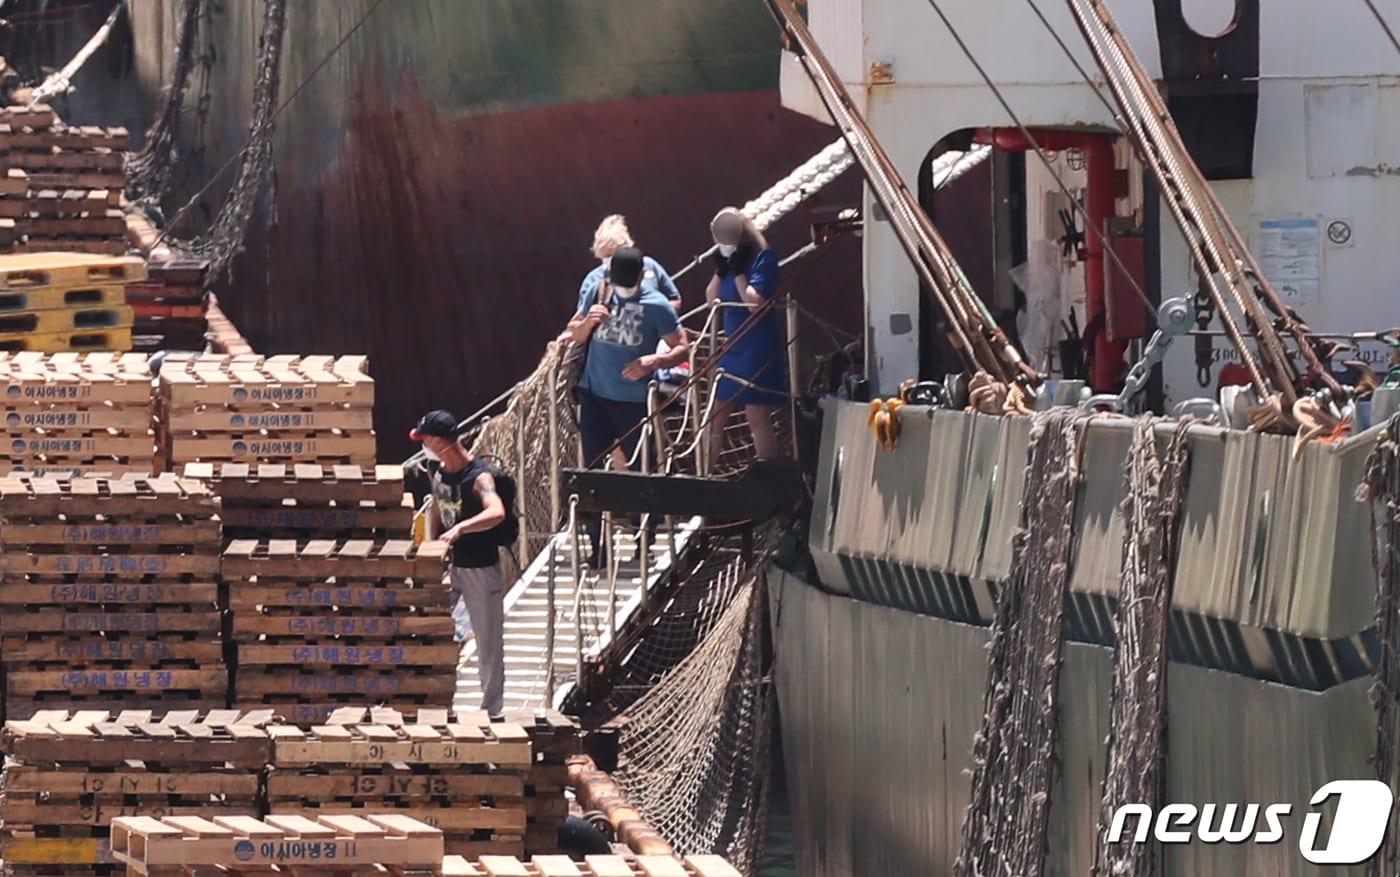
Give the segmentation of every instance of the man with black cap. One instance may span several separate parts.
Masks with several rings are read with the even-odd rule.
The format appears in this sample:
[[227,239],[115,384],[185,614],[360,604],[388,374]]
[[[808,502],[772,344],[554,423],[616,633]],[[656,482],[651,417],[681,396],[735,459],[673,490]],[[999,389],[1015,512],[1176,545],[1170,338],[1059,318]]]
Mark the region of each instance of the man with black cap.
[[[567,332],[576,344],[588,343],[587,356],[576,392],[579,405],[579,426],[586,466],[602,467],[611,444],[622,438],[622,450],[630,459],[641,433],[638,424],[647,416],[647,384],[658,369],[671,368],[689,359],[688,340],[669,299],[662,293],[656,271],[647,267],[645,256],[635,247],[621,247],[610,257],[605,275],[595,287],[585,286]],[[602,563],[601,522],[595,519],[586,522],[592,546],[590,564],[596,568]],[[663,353],[655,352],[661,339],[670,347]]]
[[483,699],[480,707],[493,717],[502,714],[504,683],[503,644],[503,605],[504,583],[500,569],[499,548],[502,543],[498,528],[508,525],[506,504],[498,493],[495,478],[483,459],[471,453],[457,439],[457,420],[449,411],[435,410],[424,415],[408,435],[421,443],[429,462],[433,511],[429,517],[431,534],[452,546],[450,584],[465,604],[474,633]]

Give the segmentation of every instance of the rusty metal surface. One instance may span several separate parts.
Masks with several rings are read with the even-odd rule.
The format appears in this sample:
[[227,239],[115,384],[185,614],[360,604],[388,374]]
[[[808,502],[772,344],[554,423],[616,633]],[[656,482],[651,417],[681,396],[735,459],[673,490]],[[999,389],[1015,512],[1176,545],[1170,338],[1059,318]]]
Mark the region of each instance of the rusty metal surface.
[[[627,214],[641,246],[670,266],[705,246],[708,220],[720,205],[745,202],[831,140],[831,129],[778,108],[776,34],[759,5],[736,0],[699,5],[672,0],[591,0],[567,4],[537,0],[495,0],[466,4],[437,0],[388,0],[372,20],[339,52],[277,123],[275,197],[265,199],[220,301],[258,351],[367,352],[381,391],[375,408],[381,455],[391,458],[410,449],[403,431],[425,407],[449,407],[464,414],[527,373],[572,312],[579,282],[592,263],[588,248],[597,219],[613,211]],[[226,3],[211,25],[219,52],[211,78],[215,106],[191,148],[197,168],[186,185],[186,197],[243,141],[258,3]],[[306,0],[289,9],[284,95],[301,80],[369,6],[369,0]],[[796,295],[824,317],[848,326],[860,326],[859,244],[854,239],[838,246]],[[168,66],[175,0],[134,3],[135,68],[148,108]],[[806,241],[807,209],[780,223],[769,239],[784,253]],[[814,206],[853,203],[859,192],[853,175],[814,200]],[[681,286],[688,305],[701,302],[705,278],[698,273]],[[216,187],[195,218],[215,210],[224,187]],[[830,347],[824,336],[809,332],[811,353]]]

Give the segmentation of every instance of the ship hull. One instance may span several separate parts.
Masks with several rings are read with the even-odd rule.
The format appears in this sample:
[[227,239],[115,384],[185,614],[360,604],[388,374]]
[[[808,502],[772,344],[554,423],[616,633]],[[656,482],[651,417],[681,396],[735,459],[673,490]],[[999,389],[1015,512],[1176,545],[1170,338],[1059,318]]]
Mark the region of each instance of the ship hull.
[[[989,630],[828,593],[792,575],[774,570],[769,581],[775,593],[776,678],[798,873],[808,877],[861,877],[951,874],[969,795],[972,743],[982,718]],[[1357,679],[1323,692],[1307,691],[1198,667],[1171,665],[1168,689],[1167,801],[1190,803],[1291,803],[1282,843],[1206,844],[1199,841],[1165,848],[1166,875],[1265,877],[1319,874],[1298,852],[1301,827],[1312,793],[1330,780],[1375,778],[1367,759],[1375,749],[1375,714],[1368,701],[1369,679]],[[1077,877],[1090,873],[1105,758],[1112,656],[1107,648],[1069,642],[1065,649],[1060,688],[1057,782],[1051,792],[1048,874]],[[1325,873],[1361,874],[1365,869],[1337,867]]]
[[[589,251],[594,226],[608,213],[625,213],[640,246],[674,269],[708,244],[708,220],[721,205],[748,201],[832,140],[833,129],[779,108],[777,31],[760,5],[736,0],[699,5],[669,0],[595,0],[566,4],[543,0],[396,0],[384,3],[313,78],[310,72],[371,7],[369,0],[302,0],[289,4],[282,95],[308,80],[304,93],[277,119],[275,183],[257,211],[220,302],[258,351],[365,352],[382,392],[375,409],[381,456],[392,457],[411,450],[403,430],[426,408],[446,407],[465,414],[525,375],[573,313],[581,278],[595,263]],[[182,129],[181,189],[168,203],[179,205],[245,140],[261,3],[228,3],[209,21],[219,53],[210,73],[213,112]],[[810,308],[837,323],[859,325],[859,242],[845,241],[802,278],[799,296]],[[170,71],[178,0],[134,4],[135,70],[150,108]],[[777,228],[771,240],[782,253],[806,243],[810,213],[804,208]],[[814,206],[856,203],[859,184],[852,175],[811,201]],[[680,283],[687,307],[702,304],[707,272],[698,271]],[[231,173],[199,201],[191,226],[218,208]]]

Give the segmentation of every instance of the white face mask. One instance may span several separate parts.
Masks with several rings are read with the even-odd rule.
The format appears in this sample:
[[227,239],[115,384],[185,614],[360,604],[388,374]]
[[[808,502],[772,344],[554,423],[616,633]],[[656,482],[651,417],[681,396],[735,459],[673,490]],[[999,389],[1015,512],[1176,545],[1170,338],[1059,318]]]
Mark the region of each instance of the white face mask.
[[422,448],[423,453],[428,460],[436,462],[441,462],[441,456],[429,448],[425,444]]
[[737,245],[731,244],[718,244],[718,250],[720,255],[726,258],[730,257],[737,250]]
[[627,300],[631,300],[636,298],[640,290],[640,286],[627,287],[615,286],[613,288],[614,292],[621,298]]

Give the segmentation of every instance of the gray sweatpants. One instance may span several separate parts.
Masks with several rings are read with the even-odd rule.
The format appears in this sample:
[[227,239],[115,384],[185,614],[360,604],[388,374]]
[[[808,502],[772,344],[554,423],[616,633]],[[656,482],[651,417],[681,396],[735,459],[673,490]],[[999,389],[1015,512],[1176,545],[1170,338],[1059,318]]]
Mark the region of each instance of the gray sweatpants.
[[452,566],[450,574],[451,585],[465,604],[475,637],[480,683],[483,694],[481,709],[494,716],[502,713],[504,690],[503,622],[504,583],[499,564],[488,567],[471,568]]

